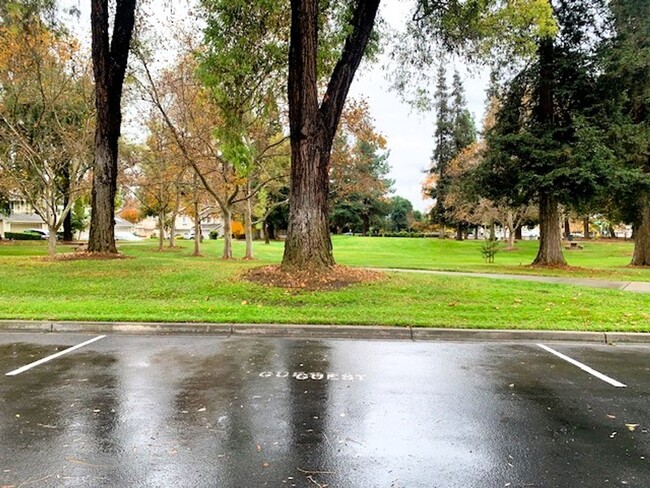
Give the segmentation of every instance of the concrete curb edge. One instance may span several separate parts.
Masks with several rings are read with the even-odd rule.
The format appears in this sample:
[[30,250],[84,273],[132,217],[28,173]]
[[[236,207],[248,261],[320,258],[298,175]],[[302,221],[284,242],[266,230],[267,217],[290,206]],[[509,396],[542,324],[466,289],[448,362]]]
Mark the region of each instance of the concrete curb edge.
[[67,332],[90,333],[139,334],[160,335],[185,334],[231,336],[255,336],[315,338],[383,339],[388,340],[439,341],[558,341],[608,343],[650,343],[650,333],[554,331],[534,330],[455,329],[451,328],[417,328],[397,326],[311,325],[301,324],[232,324],[194,323],[98,322],[5,320],[0,320],[0,331],[15,332]]

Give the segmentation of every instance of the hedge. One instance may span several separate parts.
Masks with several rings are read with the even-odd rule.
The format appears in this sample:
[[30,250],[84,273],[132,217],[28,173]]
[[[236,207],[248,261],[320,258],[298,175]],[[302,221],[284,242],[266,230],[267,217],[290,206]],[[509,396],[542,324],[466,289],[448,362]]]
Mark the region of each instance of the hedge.
[[40,240],[43,238],[39,234],[31,233],[21,233],[9,232],[5,232],[5,238],[11,240]]

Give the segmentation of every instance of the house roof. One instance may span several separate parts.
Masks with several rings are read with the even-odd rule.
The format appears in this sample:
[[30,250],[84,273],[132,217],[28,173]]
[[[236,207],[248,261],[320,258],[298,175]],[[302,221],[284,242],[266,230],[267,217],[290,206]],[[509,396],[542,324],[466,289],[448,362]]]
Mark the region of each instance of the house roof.
[[[36,214],[15,213],[11,213],[8,217],[5,217],[7,222],[12,223],[18,223],[43,224],[44,222],[42,218]],[[0,220],[4,218],[0,216]]]
[[117,226],[125,226],[132,227],[135,225],[134,224],[116,215],[114,218],[116,227]]

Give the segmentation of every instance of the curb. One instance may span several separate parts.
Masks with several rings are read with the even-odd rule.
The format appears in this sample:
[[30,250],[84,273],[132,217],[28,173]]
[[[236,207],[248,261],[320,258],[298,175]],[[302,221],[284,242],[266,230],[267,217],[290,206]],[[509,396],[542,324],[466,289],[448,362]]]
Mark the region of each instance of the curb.
[[253,337],[262,336],[271,337],[355,339],[430,341],[513,341],[517,342],[554,341],[603,343],[650,344],[650,333],[553,331],[533,330],[454,329],[450,328],[418,328],[395,326],[311,325],[289,324],[224,324],[202,323],[149,323],[50,321],[0,320],[0,331],[13,332],[31,332],[106,333],[136,335],[167,335],[180,334]]

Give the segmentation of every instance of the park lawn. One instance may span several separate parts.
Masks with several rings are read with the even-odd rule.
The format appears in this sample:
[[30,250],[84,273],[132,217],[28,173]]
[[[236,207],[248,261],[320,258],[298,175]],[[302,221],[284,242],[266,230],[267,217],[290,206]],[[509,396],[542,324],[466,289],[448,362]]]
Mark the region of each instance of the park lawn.
[[[515,281],[500,281],[481,278],[389,273],[382,282],[356,285],[341,290],[320,292],[290,291],[258,285],[239,280],[238,276],[250,267],[279,261],[283,249],[280,243],[255,246],[259,259],[251,263],[239,260],[225,262],[218,259],[221,241],[205,243],[205,258],[190,257],[191,243],[181,241],[182,248],[158,253],[153,242],[121,245],[128,259],[108,260],[49,261],[37,256],[45,254],[45,246],[39,243],[0,245],[0,319],[193,322],[411,325],[429,327],[580,330],[597,331],[650,331],[650,295],[598,289]],[[432,240],[335,237],[334,242],[337,260],[344,264],[389,267],[436,268],[436,259],[424,254],[428,251],[445,249]],[[485,270],[479,259],[475,266],[470,266],[478,244],[443,241],[442,245],[455,252],[448,257],[453,264],[438,269]],[[608,278],[625,257],[613,256],[608,267],[603,256],[598,261]],[[521,251],[521,258],[535,253],[525,245]],[[234,254],[241,256],[244,250],[238,242]]]

